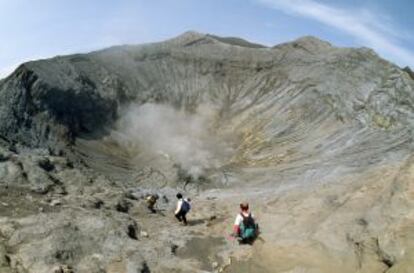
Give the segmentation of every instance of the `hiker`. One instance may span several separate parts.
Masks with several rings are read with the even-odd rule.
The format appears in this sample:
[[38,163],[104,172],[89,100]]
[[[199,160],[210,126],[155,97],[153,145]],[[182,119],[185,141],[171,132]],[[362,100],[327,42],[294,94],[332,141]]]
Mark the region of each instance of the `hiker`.
[[240,243],[252,243],[257,236],[259,231],[258,229],[258,225],[256,224],[253,216],[249,210],[249,204],[246,202],[240,204],[240,212],[237,216],[233,228],[233,235],[238,238]]
[[147,196],[145,200],[146,200],[147,206],[149,210],[153,213],[156,213],[155,206],[156,203],[159,197],[157,194],[151,194]]
[[177,193],[176,197],[177,197],[178,200],[177,205],[175,212],[175,217],[179,220],[177,221],[183,222],[184,225],[188,225],[187,224],[186,214],[190,211],[191,207],[190,203],[188,203],[192,200],[188,199],[184,199],[181,193]]

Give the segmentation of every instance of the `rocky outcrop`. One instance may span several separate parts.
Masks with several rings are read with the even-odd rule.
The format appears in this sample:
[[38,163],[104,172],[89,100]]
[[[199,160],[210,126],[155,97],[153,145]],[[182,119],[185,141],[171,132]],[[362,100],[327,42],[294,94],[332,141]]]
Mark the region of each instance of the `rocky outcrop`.
[[411,68],[407,66],[408,67],[403,68],[403,71],[407,72],[412,79],[414,80],[414,73],[411,69]]

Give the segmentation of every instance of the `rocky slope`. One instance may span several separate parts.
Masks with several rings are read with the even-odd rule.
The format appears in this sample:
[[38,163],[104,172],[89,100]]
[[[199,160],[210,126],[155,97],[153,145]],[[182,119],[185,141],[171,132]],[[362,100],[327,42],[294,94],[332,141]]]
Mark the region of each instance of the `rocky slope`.
[[[410,73],[380,58],[370,49],[338,48],[311,36],[270,48],[235,38],[226,38],[190,32],[165,42],[133,46],[119,46],[100,51],[25,63],[0,84],[0,213],[0,268],[5,272],[215,272],[410,272],[414,253],[412,163],[414,100],[414,82]],[[227,237],[240,200],[249,200],[260,221],[263,233],[252,247],[240,247]],[[189,227],[175,226],[171,214],[177,189],[194,197],[193,222]],[[159,214],[147,214],[143,198],[148,191],[162,195]]]

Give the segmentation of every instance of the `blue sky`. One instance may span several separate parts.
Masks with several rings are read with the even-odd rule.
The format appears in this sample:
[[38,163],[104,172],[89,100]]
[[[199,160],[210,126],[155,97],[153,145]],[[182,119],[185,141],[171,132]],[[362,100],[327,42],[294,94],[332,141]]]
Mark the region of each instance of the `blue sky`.
[[18,64],[30,60],[80,52],[85,52],[119,44],[132,44],[157,41],[173,37],[189,30],[226,36],[236,36],[267,45],[273,45],[307,35],[313,35],[339,46],[366,47],[372,48],[383,57],[401,66],[414,66],[414,0],[338,0],[334,1],[320,0],[111,0],[0,0],[0,79],[10,73]]

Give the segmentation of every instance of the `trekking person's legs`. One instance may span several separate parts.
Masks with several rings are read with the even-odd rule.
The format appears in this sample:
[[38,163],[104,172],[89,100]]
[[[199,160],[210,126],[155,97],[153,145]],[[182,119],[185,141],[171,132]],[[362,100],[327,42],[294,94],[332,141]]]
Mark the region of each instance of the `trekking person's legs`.
[[186,212],[183,212],[182,214],[182,218],[184,225],[187,225]]
[[182,211],[180,211],[174,216],[179,220],[177,221],[183,222],[184,225],[187,225],[186,212],[185,212],[181,210]]

